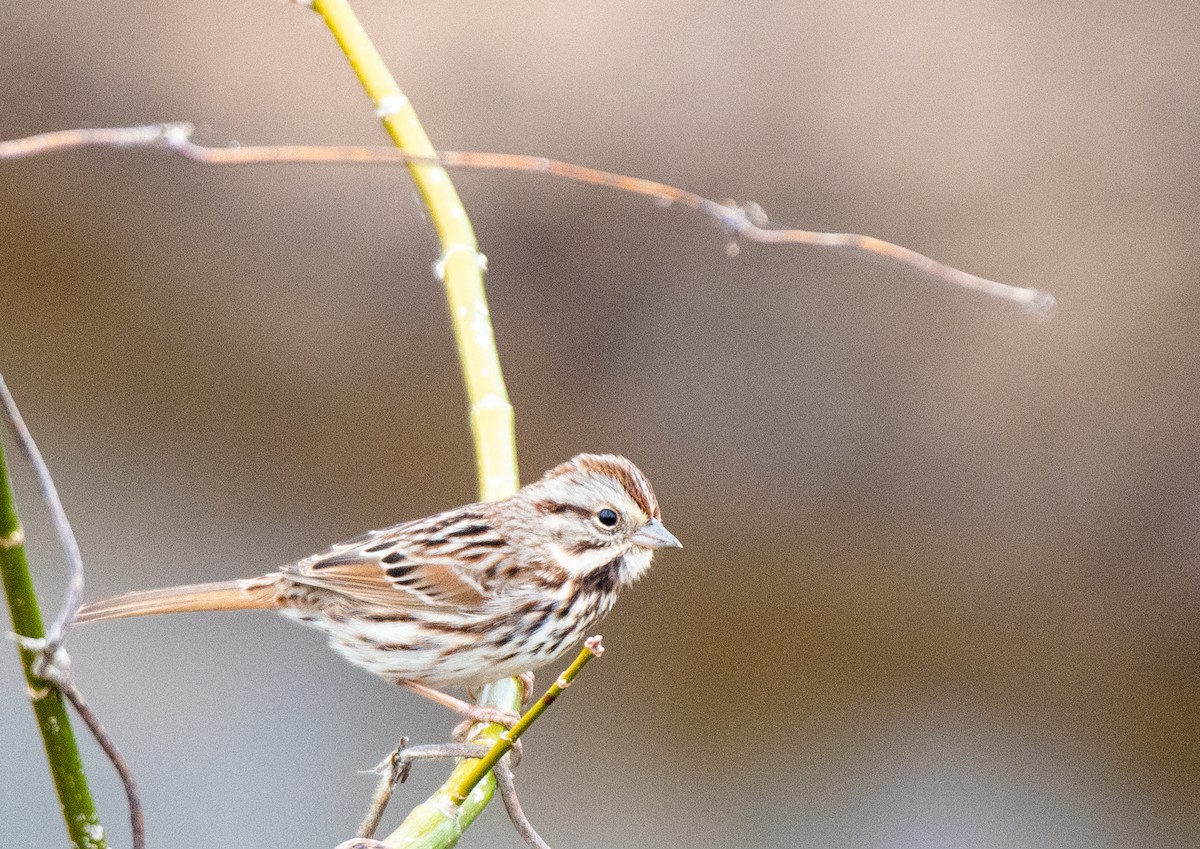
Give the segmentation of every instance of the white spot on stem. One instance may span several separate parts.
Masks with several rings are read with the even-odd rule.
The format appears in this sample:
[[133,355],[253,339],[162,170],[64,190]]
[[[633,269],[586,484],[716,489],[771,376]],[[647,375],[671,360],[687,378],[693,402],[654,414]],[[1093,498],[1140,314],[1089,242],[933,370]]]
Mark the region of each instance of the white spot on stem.
[[377,116],[381,118],[385,118],[393,116],[399,113],[410,100],[403,94],[388,95],[381,99],[375,111]]

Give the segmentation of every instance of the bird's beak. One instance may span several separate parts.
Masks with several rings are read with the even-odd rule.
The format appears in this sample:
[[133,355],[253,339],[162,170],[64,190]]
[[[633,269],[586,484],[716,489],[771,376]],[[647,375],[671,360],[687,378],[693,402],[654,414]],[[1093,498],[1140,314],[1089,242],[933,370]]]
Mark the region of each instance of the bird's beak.
[[632,538],[633,543],[639,546],[647,548],[682,547],[681,542],[657,519],[653,519],[635,533]]

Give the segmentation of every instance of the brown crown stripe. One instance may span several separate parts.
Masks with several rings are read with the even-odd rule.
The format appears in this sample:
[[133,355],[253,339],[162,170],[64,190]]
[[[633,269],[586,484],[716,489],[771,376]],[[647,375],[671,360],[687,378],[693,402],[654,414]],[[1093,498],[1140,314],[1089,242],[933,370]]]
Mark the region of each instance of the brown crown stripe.
[[584,455],[577,456],[573,461],[583,472],[592,472],[608,476],[618,481],[643,512],[652,518],[660,518],[660,512],[657,500],[651,486],[639,469],[626,459],[612,455]]

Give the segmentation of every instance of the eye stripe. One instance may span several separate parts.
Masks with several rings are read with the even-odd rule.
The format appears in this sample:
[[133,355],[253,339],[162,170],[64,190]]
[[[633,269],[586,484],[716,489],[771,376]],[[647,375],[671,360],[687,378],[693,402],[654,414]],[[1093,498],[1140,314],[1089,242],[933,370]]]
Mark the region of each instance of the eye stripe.
[[590,509],[576,505],[547,499],[543,499],[534,503],[534,509],[545,515],[560,515],[568,513],[573,513],[585,517],[590,517],[591,513]]

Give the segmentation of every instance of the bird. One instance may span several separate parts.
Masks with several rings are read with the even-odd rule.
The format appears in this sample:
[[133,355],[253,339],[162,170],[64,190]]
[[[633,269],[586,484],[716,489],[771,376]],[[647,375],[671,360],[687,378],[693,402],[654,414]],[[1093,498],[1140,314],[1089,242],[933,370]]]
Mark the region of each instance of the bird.
[[514,713],[469,703],[444,691],[448,687],[471,687],[534,670],[560,656],[611,611],[621,591],[646,574],[656,549],[682,546],[662,522],[659,504],[648,479],[631,461],[619,455],[582,453],[553,468],[506,499],[471,504],[367,533],[257,577],[132,592],[81,606],[75,621],[83,623],[156,614],[207,611],[272,610],[326,633],[333,648],[350,662],[452,709],[472,721],[512,723]]

